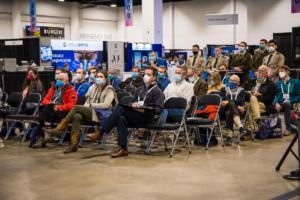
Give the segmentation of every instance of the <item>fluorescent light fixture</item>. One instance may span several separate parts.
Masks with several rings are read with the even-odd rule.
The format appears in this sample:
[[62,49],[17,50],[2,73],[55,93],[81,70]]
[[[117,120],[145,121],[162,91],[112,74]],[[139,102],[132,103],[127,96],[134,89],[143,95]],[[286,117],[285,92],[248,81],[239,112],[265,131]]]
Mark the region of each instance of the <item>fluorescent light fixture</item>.
[[60,2],[64,2],[66,0],[57,0]]
[[113,3],[109,6],[112,7],[117,7],[117,4],[115,3]]

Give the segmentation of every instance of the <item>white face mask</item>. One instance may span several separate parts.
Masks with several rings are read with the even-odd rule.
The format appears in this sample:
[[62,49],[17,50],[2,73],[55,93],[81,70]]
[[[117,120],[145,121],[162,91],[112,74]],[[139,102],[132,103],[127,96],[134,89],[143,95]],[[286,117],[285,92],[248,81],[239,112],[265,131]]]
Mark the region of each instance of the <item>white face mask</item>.
[[286,74],[286,72],[279,72],[279,76],[281,79],[285,78]]
[[144,74],[143,80],[145,84],[149,84],[151,80],[151,77],[146,74],[145,76]]
[[271,47],[268,48],[269,52],[271,53],[275,52],[275,48],[271,46]]
[[190,83],[194,83],[195,81],[195,77],[193,76],[189,77],[188,79]]

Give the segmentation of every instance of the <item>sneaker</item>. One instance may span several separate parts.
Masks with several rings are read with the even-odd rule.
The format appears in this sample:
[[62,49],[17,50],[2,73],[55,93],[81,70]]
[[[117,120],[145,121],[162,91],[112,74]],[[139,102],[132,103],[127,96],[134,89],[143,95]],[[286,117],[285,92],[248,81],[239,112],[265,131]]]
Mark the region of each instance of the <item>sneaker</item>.
[[247,135],[247,131],[242,127],[239,129],[240,135],[241,138],[246,135]]

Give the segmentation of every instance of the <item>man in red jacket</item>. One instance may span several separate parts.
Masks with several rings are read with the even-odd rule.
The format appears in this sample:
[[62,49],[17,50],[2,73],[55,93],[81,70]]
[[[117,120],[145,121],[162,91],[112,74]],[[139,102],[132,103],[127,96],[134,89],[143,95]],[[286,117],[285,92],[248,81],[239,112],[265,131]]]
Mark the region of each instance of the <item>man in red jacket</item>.
[[[65,117],[68,112],[73,108],[77,101],[77,94],[75,90],[71,85],[69,82],[69,78],[67,73],[61,73],[57,75],[56,76],[55,86],[49,89],[47,94],[43,100],[41,109],[40,113],[39,126],[39,132],[42,132],[42,128],[45,127],[45,122],[51,122],[49,123],[58,122]],[[42,146],[44,146],[43,143]]]

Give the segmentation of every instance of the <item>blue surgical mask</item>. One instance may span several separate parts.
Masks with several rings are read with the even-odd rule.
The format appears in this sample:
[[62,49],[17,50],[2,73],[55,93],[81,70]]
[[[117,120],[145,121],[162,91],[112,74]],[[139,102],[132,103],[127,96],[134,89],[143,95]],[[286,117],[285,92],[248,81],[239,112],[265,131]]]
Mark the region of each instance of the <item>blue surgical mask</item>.
[[160,72],[158,72],[157,77],[160,81],[161,80],[164,78],[164,74],[163,74]]
[[175,74],[175,78],[174,76],[175,80],[175,82],[179,82],[183,79],[181,79],[181,75]]
[[114,76],[112,74],[108,74],[108,78],[109,80],[113,80]]
[[64,86],[64,82],[60,80],[57,80],[55,86],[59,88],[59,87],[63,87]]
[[105,84],[105,80],[102,78],[96,78],[95,81],[95,83],[97,86],[101,86]]
[[237,84],[233,82],[230,82],[229,81],[228,86],[231,90],[234,89],[235,89],[239,86]]
[[259,45],[259,49],[261,50],[265,50],[265,45]]
[[135,80],[137,79],[139,75],[138,74],[137,72],[133,72],[132,75],[132,79]]
[[246,50],[246,48],[244,47],[240,47],[238,48],[240,53],[244,53]]

